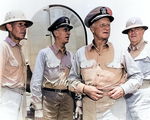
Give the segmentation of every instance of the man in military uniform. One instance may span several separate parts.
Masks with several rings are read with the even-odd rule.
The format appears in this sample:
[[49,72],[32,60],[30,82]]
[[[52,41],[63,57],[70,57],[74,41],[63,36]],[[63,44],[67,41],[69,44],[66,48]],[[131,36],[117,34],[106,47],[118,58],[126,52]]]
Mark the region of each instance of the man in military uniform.
[[0,45],[0,94],[0,120],[25,120],[26,114],[26,105],[25,103],[26,99],[25,95],[26,81],[27,72],[26,74],[26,63],[21,48],[20,41],[24,39],[26,34],[26,29],[31,26],[33,22],[27,19],[25,15],[21,10],[15,9],[16,10],[12,10],[6,14],[4,23],[0,25],[0,30],[7,31],[9,35],[8,36]]
[[70,21],[69,18],[64,16],[57,19],[47,30],[51,31],[54,37],[55,41],[55,43],[51,46],[41,50],[38,54],[31,81],[31,91],[32,95],[31,99],[32,103],[35,107],[35,117],[40,118],[46,120],[72,120],[73,118],[73,100],[71,96],[69,95],[69,91],[67,87],[66,79],[69,73],[72,66],[73,56],[72,52],[67,51],[65,46],[69,41],[70,34],[70,30],[74,27],[70,25]]
[[131,94],[126,95],[127,109],[127,120],[145,120],[149,118],[150,118],[150,79],[150,45],[147,40],[146,42],[143,37],[143,36],[148,27],[144,25],[143,24],[140,18],[136,17],[129,18],[126,24],[126,28],[122,31],[123,34],[127,34],[130,41],[130,44],[128,48],[128,51],[134,60],[141,71],[144,77],[142,86],[135,92]]
[[94,39],[93,39],[92,43],[79,49],[75,55],[74,62],[73,66],[71,70],[68,78],[69,86],[69,90],[73,91],[80,94],[84,95],[82,102],[80,101],[77,102],[77,108],[81,108],[83,104],[83,120],[102,120],[100,119],[109,120],[126,120],[126,105],[125,100],[123,96],[129,93],[136,91],[140,86],[142,82],[142,75],[131,56],[126,50],[122,50],[115,47],[112,43],[108,41],[110,34],[110,24],[114,19],[112,12],[110,8],[104,6],[100,6],[92,10],[86,17],[84,22],[86,26],[90,29],[93,34]]

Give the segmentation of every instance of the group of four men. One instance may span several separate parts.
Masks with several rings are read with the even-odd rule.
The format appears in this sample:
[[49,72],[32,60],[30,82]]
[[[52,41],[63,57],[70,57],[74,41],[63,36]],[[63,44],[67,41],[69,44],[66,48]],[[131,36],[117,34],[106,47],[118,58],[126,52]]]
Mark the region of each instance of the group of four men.
[[[70,20],[67,16],[62,16],[55,21],[48,29],[54,35],[55,43],[51,46],[41,50],[38,54],[31,81],[31,101],[35,109],[35,119],[54,120],[73,120],[73,100],[71,96],[71,92],[75,92],[79,96],[76,102],[76,118],[87,120],[145,120],[150,117],[149,113],[150,111],[150,87],[149,89],[150,71],[149,69],[150,65],[150,47],[147,41],[144,41],[143,36],[148,27],[143,25],[141,19],[134,17],[129,19],[126,24],[126,29],[121,33],[127,34],[131,43],[128,49],[128,51],[123,49],[118,48],[108,41],[110,34],[110,25],[114,18],[111,9],[105,6],[99,6],[91,11],[86,17],[84,23],[90,29],[93,34],[93,40],[91,44],[81,47],[74,56],[71,52],[67,51],[65,46],[69,41],[70,31],[74,27],[70,24]],[[25,119],[25,102],[26,66],[19,42],[25,37],[26,32],[26,28],[30,27],[33,23],[29,20],[27,20],[22,12],[17,9],[6,14],[5,21],[4,23],[0,25],[0,30],[8,31],[9,34],[5,41],[0,44],[0,55],[2,56],[0,59],[0,118],[7,120],[19,120]],[[84,118],[80,117],[81,113]]]

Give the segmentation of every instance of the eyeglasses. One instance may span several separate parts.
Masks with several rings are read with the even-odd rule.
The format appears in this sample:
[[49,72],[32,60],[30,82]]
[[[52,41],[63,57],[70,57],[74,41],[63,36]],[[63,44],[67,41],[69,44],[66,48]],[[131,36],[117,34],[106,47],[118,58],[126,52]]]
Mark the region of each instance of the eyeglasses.
[[143,28],[137,27],[138,28],[133,28],[128,31],[129,34],[133,32],[140,32],[138,31],[143,30]]

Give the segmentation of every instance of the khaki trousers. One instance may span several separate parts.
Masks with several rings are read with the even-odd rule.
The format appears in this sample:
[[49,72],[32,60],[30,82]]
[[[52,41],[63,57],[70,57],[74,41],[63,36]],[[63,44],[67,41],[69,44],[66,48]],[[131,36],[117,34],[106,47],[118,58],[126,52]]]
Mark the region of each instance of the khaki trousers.
[[71,96],[67,93],[54,92],[52,91],[43,90],[43,114],[44,120],[73,120],[73,100]]

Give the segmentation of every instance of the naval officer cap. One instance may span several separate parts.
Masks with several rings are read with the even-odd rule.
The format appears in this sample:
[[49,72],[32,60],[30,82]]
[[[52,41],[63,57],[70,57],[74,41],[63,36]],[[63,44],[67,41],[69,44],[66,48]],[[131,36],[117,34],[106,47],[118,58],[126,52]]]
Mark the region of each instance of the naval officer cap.
[[110,8],[104,6],[100,6],[98,7],[97,7],[91,11],[89,13],[86,17],[84,21],[85,25],[88,27],[90,27],[93,23],[102,18],[106,17],[110,18],[109,19],[111,23],[114,19],[113,15],[112,17],[112,12]]
[[64,16],[59,18],[55,21],[54,22],[48,29],[48,31],[51,31],[52,32],[57,29],[61,27],[68,27],[70,30],[74,27],[70,25],[70,21],[68,17],[66,17]]

